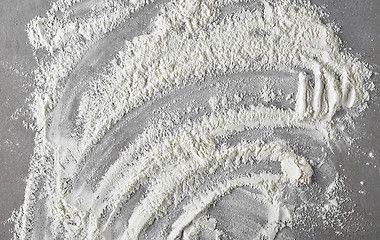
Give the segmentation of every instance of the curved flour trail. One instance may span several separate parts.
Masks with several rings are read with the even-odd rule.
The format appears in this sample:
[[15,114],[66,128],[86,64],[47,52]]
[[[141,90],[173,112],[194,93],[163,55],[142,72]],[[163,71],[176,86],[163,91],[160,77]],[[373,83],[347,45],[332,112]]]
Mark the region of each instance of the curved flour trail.
[[[148,19],[156,14],[156,4],[151,4],[146,7],[133,13],[129,18],[128,23],[121,23],[113,31],[106,33],[104,37],[96,41],[88,50],[77,64],[69,76],[63,93],[57,106],[56,106],[52,115],[52,121],[49,133],[49,139],[58,144],[70,148],[75,149],[76,139],[72,139],[72,134],[75,128],[76,111],[81,100],[81,96],[90,82],[98,76],[100,70],[104,70],[120,49],[124,44],[124,42],[129,40],[135,35],[140,35],[146,28],[150,22]],[[79,26],[86,25],[83,23],[78,23]]]
[[[206,223],[212,221],[207,214],[210,207],[236,188],[249,187],[256,190],[259,207],[266,209],[261,230],[255,233],[256,237],[274,239],[277,233],[291,222],[296,209],[311,203],[300,197],[308,190],[314,171],[317,185],[322,174],[319,153],[310,157],[298,146],[295,131],[318,132],[313,141],[333,139],[335,113],[342,108],[348,109],[362,104],[369,97],[364,83],[372,74],[366,65],[341,49],[340,42],[332,26],[325,24],[318,9],[304,1],[251,1],[183,0],[166,2],[124,1],[60,1],[56,2],[46,18],[36,17],[29,26],[28,32],[31,43],[37,49],[42,48],[47,50],[35,75],[40,87],[36,91],[33,107],[37,130],[35,156],[32,160],[24,204],[15,218],[15,238],[24,239],[58,238],[73,239],[169,239],[197,237]],[[222,76],[250,72],[265,72],[292,73],[297,76],[295,102],[291,108],[260,105],[253,95],[247,94],[242,98],[252,98],[246,105],[239,96],[249,86],[241,86],[235,95],[236,103],[231,100],[232,89],[226,88],[222,94],[230,96],[220,100],[221,108],[215,108],[219,100],[213,97],[211,113],[199,102],[190,107],[186,102],[218,96],[214,92]],[[272,137],[276,131],[286,131],[290,137]],[[249,131],[258,131],[247,139],[238,135]],[[252,78],[252,87],[258,87],[261,78]],[[223,234],[215,223],[211,230]],[[286,196],[288,192],[294,193],[294,200]],[[319,199],[326,200],[322,194]]]
[[[183,176],[188,177],[196,173],[192,167],[198,164],[197,160],[204,164],[205,159],[211,159],[207,162],[213,161],[226,164],[224,159],[239,156],[233,156],[238,152],[243,155],[241,161],[246,162],[252,155],[261,160],[269,155],[269,159],[276,161],[281,161],[282,169],[285,176],[285,180],[279,180],[277,175],[273,176],[275,184],[285,184],[289,182],[302,182],[306,183],[310,181],[312,171],[306,160],[301,158],[277,145],[261,146],[260,142],[246,146],[238,146],[235,148],[225,150],[225,153],[219,153],[215,151],[206,151],[213,153],[212,156],[195,156],[195,162],[188,161],[173,171],[174,173],[181,172],[182,176],[168,173],[164,173],[160,178],[159,186],[155,185],[138,207],[134,211],[129,221],[129,226],[122,238],[123,239],[134,239],[138,238],[141,231],[149,221],[151,221],[156,211],[155,207],[160,207],[161,203],[157,206],[151,203],[152,195],[157,199],[161,193],[164,201],[166,197],[170,196],[173,191],[172,187],[176,187],[182,182],[184,182]],[[200,203],[192,201],[193,206],[198,209],[188,211],[184,217],[187,221],[180,219],[176,220],[177,226],[179,221],[182,225],[181,230],[193,219],[199,212],[204,210],[213,201],[231,189],[239,186],[248,185],[252,185],[257,188],[261,181],[255,175],[251,183],[242,179],[238,179],[222,184],[205,197],[201,197]],[[176,228],[175,233],[171,233],[168,237],[170,239],[177,237],[181,231]],[[212,166],[207,166],[208,169],[214,167]]]
[[[206,172],[221,165],[228,164],[223,160],[218,160],[219,156],[227,155],[224,158],[232,157],[234,152],[244,153],[243,149],[237,150],[226,150],[225,154],[216,148],[214,140],[215,136],[228,135],[238,130],[241,131],[247,128],[273,128],[294,127],[313,128],[317,126],[308,126],[306,123],[298,125],[293,123],[296,118],[295,113],[273,109],[253,108],[249,110],[242,110],[238,112],[230,111],[224,115],[213,115],[208,118],[204,117],[202,122],[193,126],[190,135],[182,128],[174,131],[180,134],[161,139],[160,141],[150,146],[151,150],[145,150],[146,152],[133,161],[131,156],[135,155],[136,149],[140,149],[147,143],[144,141],[138,141],[124,152],[121,156],[106,173],[103,179],[99,184],[97,189],[90,199],[98,199],[95,204],[89,204],[94,211],[97,217],[111,215],[107,218],[112,219],[120,202],[124,200],[141,184],[153,181],[150,179],[163,179],[163,177],[157,177],[157,175],[165,175],[167,170],[175,168],[175,166],[181,166],[181,170],[186,162],[179,163],[185,159],[191,165],[180,171],[182,175],[174,176],[170,176],[171,182],[176,177],[180,177],[180,182],[185,182],[189,173],[185,174],[186,170],[196,165],[196,162],[191,162],[191,158],[200,159],[206,165],[197,167],[197,171]],[[152,132],[147,132],[140,137],[143,139],[152,136]],[[77,198],[83,193],[75,193],[73,199]],[[282,119],[282,121],[276,123],[275,119]],[[200,174],[192,172],[190,175]],[[178,187],[176,183],[171,187]],[[160,131],[160,128],[155,128],[156,131]],[[153,189],[162,189],[155,186]],[[171,148],[176,145],[176,150]],[[122,177],[115,176],[125,175]],[[166,195],[171,196],[168,192]],[[201,148],[203,152],[199,152]],[[86,188],[81,188],[82,191]]]
[[[271,217],[274,221],[267,224],[268,228],[275,228],[277,227],[278,222],[288,220],[289,215],[289,211],[283,204],[276,202],[275,196],[268,196],[274,193],[267,193],[266,185],[275,185],[283,181],[282,176],[267,174],[260,174],[259,176],[239,178],[228,181],[226,183],[222,183],[212,191],[201,195],[190,204],[184,207],[185,213],[176,220],[172,226],[172,230],[167,239],[176,239],[184,229],[189,225],[216,200],[231,190],[231,189],[243,186],[249,186],[259,189],[266,194],[265,198],[261,200],[263,204],[268,204],[277,205],[277,216]],[[276,230],[270,229],[266,231],[270,234],[265,234],[265,229],[263,229],[261,237],[266,235],[270,238],[274,238]]]

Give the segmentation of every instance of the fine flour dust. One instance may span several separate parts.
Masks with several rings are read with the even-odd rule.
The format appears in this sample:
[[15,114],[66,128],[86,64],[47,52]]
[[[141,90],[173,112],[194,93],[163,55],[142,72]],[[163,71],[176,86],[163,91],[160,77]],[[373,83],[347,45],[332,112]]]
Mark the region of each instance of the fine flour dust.
[[336,26],[327,22],[325,12],[306,1],[176,0],[172,1],[108,0],[57,0],[45,17],[35,17],[26,28],[40,67],[35,72],[36,87],[31,105],[36,133],[34,154],[30,164],[24,203],[14,215],[15,239],[258,239],[291,238],[293,231],[311,232],[313,227],[332,228],[337,235],[355,227],[343,219],[355,218],[355,212],[348,207],[342,178],[338,175],[328,157],[329,145],[341,139],[342,132],[335,125],[342,119],[352,119],[368,100],[370,67],[342,48]]

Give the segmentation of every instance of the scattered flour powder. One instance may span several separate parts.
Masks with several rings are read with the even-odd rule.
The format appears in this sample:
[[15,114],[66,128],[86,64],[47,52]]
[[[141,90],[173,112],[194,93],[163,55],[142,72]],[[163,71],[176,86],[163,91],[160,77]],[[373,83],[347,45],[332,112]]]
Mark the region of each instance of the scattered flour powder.
[[[372,76],[368,66],[342,49],[334,25],[325,23],[325,16],[319,8],[305,1],[178,0],[174,1],[74,0],[57,0],[45,17],[37,17],[30,22],[27,29],[30,41],[36,52],[39,68],[34,72],[37,85],[32,106],[36,131],[34,156],[31,162],[24,203],[14,215],[16,239],[194,239],[205,236],[211,239],[244,238],[223,225],[216,212],[226,211],[223,217],[240,224],[222,205],[227,196],[233,196],[239,188],[246,196],[237,200],[254,216],[249,228],[249,239],[274,239],[281,230],[307,221],[311,206],[319,207],[321,214],[333,213],[336,220],[339,215],[339,195],[331,194],[337,181],[336,172],[323,168],[326,158],[319,154],[310,154],[297,147],[297,133],[302,132],[309,136],[309,142],[302,137],[298,144],[317,142],[322,146],[335,139],[336,131],[333,120],[336,112],[342,109],[353,109],[369,99],[365,82]],[[292,106],[261,105],[251,96],[255,90],[267,103],[275,98],[275,93],[254,74],[275,74],[279,77],[291,76],[280,92],[296,98]],[[314,202],[304,196],[313,191],[320,193]],[[286,130],[291,138],[275,134]],[[253,75],[248,82],[242,79],[247,75]],[[237,77],[230,81],[224,77],[229,75]],[[329,214],[323,220],[329,225]],[[317,178],[324,174],[323,181]]]

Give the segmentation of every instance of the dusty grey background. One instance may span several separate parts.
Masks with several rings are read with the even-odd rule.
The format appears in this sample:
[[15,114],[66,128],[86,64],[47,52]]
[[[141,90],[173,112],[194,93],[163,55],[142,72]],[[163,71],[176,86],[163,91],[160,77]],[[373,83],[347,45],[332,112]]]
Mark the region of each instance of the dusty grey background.
[[[26,107],[26,100],[33,89],[33,76],[31,72],[36,69],[36,65],[31,48],[27,41],[25,26],[32,18],[38,15],[44,16],[50,5],[51,1],[45,0],[1,0],[0,7],[0,240],[11,238],[11,231],[12,226],[7,220],[14,209],[19,207],[22,203],[29,160],[33,150],[33,132],[25,128],[22,123],[26,119],[15,112],[20,109],[24,111]],[[348,158],[345,152],[337,153],[337,170],[347,176],[346,184],[352,192],[351,196],[357,204],[356,211],[362,214],[368,223],[365,229],[349,236],[345,236],[345,239],[380,239],[380,140],[380,102],[377,89],[369,104],[369,108],[357,122],[356,129],[363,133],[358,143],[360,147],[352,152]],[[312,2],[321,5],[325,5],[330,15],[329,19],[335,21],[341,28],[340,35],[347,47],[351,47],[353,53],[360,53],[362,58],[373,66],[375,71],[379,72],[380,58],[380,0],[312,0]],[[314,239],[325,239],[329,236],[321,230],[315,234]],[[375,85],[379,87],[379,76],[374,76]],[[374,159],[367,155],[371,150],[374,154]],[[364,181],[364,185],[360,185],[360,181]]]

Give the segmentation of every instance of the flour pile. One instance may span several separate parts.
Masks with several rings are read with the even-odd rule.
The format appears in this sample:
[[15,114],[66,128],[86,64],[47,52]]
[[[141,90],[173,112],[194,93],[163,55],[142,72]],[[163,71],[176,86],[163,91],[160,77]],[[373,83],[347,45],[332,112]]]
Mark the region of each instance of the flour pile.
[[[330,194],[336,181],[336,172],[320,168],[320,162],[327,159],[318,152],[339,134],[334,125],[337,110],[348,116],[368,100],[367,83],[371,75],[368,66],[342,49],[335,26],[325,23],[323,11],[306,1],[237,1],[225,0],[127,1],[57,0],[45,17],[36,17],[28,26],[28,36],[36,52],[39,67],[35,72],[37,87],[32,105],[36,132],[34,157],[31,162],[24,203],[14,217],[16,239],[223,239],[227,237],[238,239],[273,239],[307,215],[307,207],[322,204],[326,212],[334,210],[338,217],[339,198]],[[243,215],[250,212],[249,227],[223,204],[233,197],[244,208]],[[314,201],[303,197],[317,188],[324,192]],[[247,227],[244,234],[227,226],[226,221]],[[270,79],[280,95],[288,96],[282,101],[266,84]],[[295,101],[286,101],[295,95]]]

